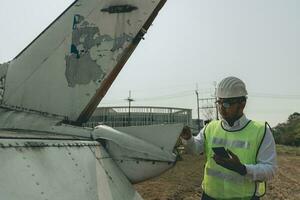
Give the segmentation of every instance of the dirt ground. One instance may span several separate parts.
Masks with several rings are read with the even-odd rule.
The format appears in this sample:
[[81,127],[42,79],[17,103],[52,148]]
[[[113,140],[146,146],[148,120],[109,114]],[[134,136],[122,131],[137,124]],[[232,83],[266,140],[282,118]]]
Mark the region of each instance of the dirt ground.
[[[183,153],[181,161],[178,161],[174,168],[171,169],[159,177],[135,185],[136,188],[145,200],[199,200],[202,192],[201,187],[201,183],[203,176],[204,161],[203,156],[197,158]],[[267,183],[267,194],[261,199],[266,200],[300,200],[300,155],[297,153],[278,152],[278,164],[279,168],[276,177],[271,181]]]

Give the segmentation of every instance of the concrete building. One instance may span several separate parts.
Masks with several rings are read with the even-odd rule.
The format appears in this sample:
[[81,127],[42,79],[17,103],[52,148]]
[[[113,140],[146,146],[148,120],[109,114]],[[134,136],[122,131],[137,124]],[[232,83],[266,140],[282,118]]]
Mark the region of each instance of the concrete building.
[[100,124],[104,124],[113,127],[136,126],[141,126],[159,124],[165,124],[182,123],[186,125],[192,126],[192,111],[191,109],[164,107],[137,106],[129,107],[113,107],[101,107],[97,108],[87,124],[84,125],[91,127],[94,127]]

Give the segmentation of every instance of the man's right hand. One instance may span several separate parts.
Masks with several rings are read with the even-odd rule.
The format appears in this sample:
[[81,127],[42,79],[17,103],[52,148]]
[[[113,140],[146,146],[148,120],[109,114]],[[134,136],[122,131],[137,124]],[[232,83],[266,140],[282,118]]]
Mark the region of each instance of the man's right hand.
[[186,140],[188,140],[192,137],[191,130],[188,126],[184,126],[180,135],[180,137]]

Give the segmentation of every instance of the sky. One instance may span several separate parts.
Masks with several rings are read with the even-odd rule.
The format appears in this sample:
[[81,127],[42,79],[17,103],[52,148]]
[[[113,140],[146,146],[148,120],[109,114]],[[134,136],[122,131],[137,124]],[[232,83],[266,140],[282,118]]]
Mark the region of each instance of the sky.
[[[123,69],[99,106],[128,106],[126,99],[131,91],[131,97],[135,100],[131,105],[136,106],[155,106],[178,107],[192,109],[194,119],[197,115],[197,103],[195,91],[198,87],[199,98],[213,97],[215,85],[227,76],[237,76],[245,82],[249,94],[245,114],[251,119],[267,121],[273,126],[286,121],[289,115],[295,112],[300,112],[300,89],[299,85],[300,63],[300,0],[295,0],[168,0],[146,35]],[[15,0],[1,0],[0,15],[0,45],[0,63],[11,60],[23,49],[61,13],[74,1],[70,0],[29,0],[25,1]],[[201,100],[199,106],[207,106]],[[204,112],[200,112],[200,117],[205,117]]]

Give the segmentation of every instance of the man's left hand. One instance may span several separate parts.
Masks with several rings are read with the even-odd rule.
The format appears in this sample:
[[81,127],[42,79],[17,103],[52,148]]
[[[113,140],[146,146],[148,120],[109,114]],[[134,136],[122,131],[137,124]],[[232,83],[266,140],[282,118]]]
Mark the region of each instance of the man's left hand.
[[247,171],[245,165],[242,164],[239,159],[237,155],[234,154],[234,153],[227,149],[228,155],[229,153],[229,158],[225,158],[217,155],[215,154],[213,157],[213,158],[217,164],[225,168],[236,172],[243,176],[247,174]]

